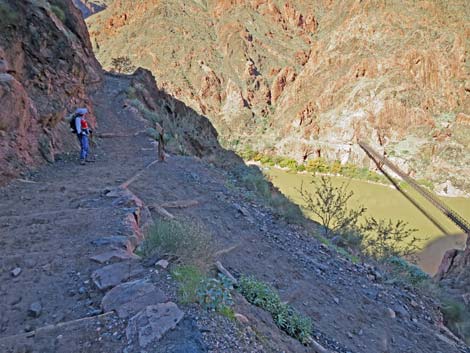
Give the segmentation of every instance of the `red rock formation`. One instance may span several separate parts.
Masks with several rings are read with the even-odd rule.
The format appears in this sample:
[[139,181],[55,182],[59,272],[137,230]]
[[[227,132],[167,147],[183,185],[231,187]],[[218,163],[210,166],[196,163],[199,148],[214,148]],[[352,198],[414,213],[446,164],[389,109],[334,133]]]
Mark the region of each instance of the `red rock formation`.
[[44,160],[53,161],[54,155],[75,141],[64,124],[59,124],[67,111],[71,111],[78,106],[87,106],[91,108],[88,90],[101,81],[101,69],[92,52],[86,27],[80,13],[70,1],[65,1],[60,5],[66,19],[63,24],[47,3],[31,2],[21,2],[10,0],[5,3],[16,22],[1,27],[0,50],[1,71],[0,76],[0,104],[3,108],[0,112],[0,184]]
[[271,89],[271,93],[272,103],[276,103],[278,99],[288,84],[294,82],[296,77],[296,71],[291,67],[284,67],[278,74],[273,82]]

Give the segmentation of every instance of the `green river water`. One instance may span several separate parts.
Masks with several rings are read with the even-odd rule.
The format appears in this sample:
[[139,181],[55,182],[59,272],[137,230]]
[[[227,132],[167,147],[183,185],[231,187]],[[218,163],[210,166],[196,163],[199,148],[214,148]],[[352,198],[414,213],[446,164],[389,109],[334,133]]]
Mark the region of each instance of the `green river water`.
[[[463,248],[465,241],[465,237],[460,229],[418,194],[412,190],[407,191],[423,207],[442,224],[451,236],[443,236],[442,232],[437,228],[401,194],[394,188],[365,181],[331,176],[333,184],[338,185],[342,183],[349,183],[349,189],[355,193],[350,203],[351,208],[361,204],[367,208],[366,215],[378,218],[397,220],[401,219],[409,223],[412,228],[418,229],[416,235],[420,238],[423,250],[419,255],[419,265],[428,273],[435,273],[445,251],[452,248]],[[270,168],[263,171],[273,183],[277,187],[294,202],[303,205],[298,190],[302,184],[309,190],[314,190],[315,186],[310,183],[317,178],[309,174],[296,173],[274,168]],[[458,198],[440,197],[447,205],[468,221],[470,218],[470,198]],[[309,214],[312,219],[317,220],[313,215]]]

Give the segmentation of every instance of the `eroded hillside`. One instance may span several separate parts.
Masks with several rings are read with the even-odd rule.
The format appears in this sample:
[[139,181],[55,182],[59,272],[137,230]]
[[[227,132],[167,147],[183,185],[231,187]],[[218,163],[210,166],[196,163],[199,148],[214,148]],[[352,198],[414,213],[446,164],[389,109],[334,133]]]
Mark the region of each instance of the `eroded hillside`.
[[160,78],[163,88],[210,118],[229,146],[257,150],[295,157],[299,161],[319,157],[370,166],[370,162],[355,143],[359,138],[368,141],[417,178],[427,178],[439,184],[448,180],[461,189],[469,190],[470,83],[469,32],[470,8],[465,0],[439,1],[290,1],[264,0],[242,1],[202,1],[152,0],[136,3],[128,0],[110,2],[109,8],[89,18],[88,23],[97,57],[108,69],[114,57],[128,56],[134,64],[148,68]]

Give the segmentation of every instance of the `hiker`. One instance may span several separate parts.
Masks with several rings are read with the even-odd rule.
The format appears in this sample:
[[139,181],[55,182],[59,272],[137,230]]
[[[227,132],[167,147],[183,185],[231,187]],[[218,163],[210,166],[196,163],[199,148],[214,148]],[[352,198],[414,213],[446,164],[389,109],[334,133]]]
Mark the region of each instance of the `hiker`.
[[89,145],[89,137],[92,133],[92,130],[88,127],[88,123],[86,117],[88,113],[87,108],[78,108],[75,113],[74,124],[74,129],[78,137],[80,144],[81,148],[80,155],[80,164],[84,165],[86,161],[91,161],[88,159]]

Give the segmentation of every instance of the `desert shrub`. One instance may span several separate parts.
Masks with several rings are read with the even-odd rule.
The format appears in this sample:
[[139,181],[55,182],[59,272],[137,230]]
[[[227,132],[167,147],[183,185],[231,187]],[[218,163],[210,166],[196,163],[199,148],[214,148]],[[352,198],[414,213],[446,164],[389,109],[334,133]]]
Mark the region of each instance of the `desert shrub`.
[[[146,120],[150,121],[153,124],[162,122],[161,119],[157,113],[157,112],[151,110],[146,107],[144,103],[143,103],[137,98],[130,100],[130,104],[138,110]],[[135,95],[137,91],[131,91],[130,90],[130,94],[134,92]]]
[[58,6],[54,5],[51,5],[51,11],[62,21],[60,22],[65,22],[66,18],[64,11]]
[[129,74],[133,73],[136,69],[129,57],[126,56],[124,57],[125,56],[121,57],[112,58],[111,63],[111,69],[116,72],[121,73],[125,73]]
[[292,337],[298,339],[301,343],[306,344],[309,342],[312,329],[312,323],[310,319],[301,315],[294,309],[288,305],[281,302],[281,300],[277,292],[267,284],[256,280],[255,278],[244,276],[240,278],[238,285],[238,291],[245,297],[248,302],[265,310],[271,314],[276,325]]
[[333,174],[341,174],[342,170],[342,167],[341,162],[336,160],[329,166],[329,172]]
[[208,310],[220,312],[226,312],[227,308],[231,308],[233,305],[233,301],[232,297],[231,292],[234,289],[232,281],[227,277],[219,273],[218,278],[212,278],[203,280],[198,288],[197,293],[198,300],[200,305],[204,308]]
[[366,219],[365,223],[362,227],[363,239],[362,246],[365,253],[370,256],[378,260],[385,260],[394,257],[406,257],[411,259],[420,249],[418,245],[419,239],[413,235],[418,230],[409,227],[407,222],[400,220],[394,222],[391,220],[377,220],[373,217]]
[[322,158],[318,158],[307,161],[306,169],[308,172],[317,173],[327,173],[329,170],[329,166],[327,162]]
[[348,186],[344,183],[339,186],[334,186],[329,178],[323,177],[318,181],[313,180],[311,183],[315,186],[315,191],[311,192],[307,190],[301,185],[299,192],[301,197],[305,204],[305,208],[318,217],[323,228],[324,235],[327,236],[333,233],[343,234],[351,233],[357,226],[359,219],[367,209],[361,205],[355,209],[348,209],[348,202],[354,193],[348,190]]
[[194,266],[182,265],[172,270],[171,274],[174,279],[179,283],[178,290],[178,297],[181,303],[186,304],[192,303],[198,301],[197,291],[203,281],[207,278],[200,269]]
[[449,297],[444,297],[446,298],[441,299],[441,311],[444,317],[444,322],[447,327],[464,340],[468,345],[470,342],[470,314],[465,305],[461,302]]
[[242,158],[247,161],[253,160],[257,153],[257,152],[250,149],[251,148],[246,148],[243,150],[238,152],[238,153],[240,156]]
[[196,266],[200,268],[204,268],[211,263],[213,250],[210,235],[204,230],[202,226],[195,222],[171,220],[159,220],[154,221],[154,225],[148,231],[140,249],[143,256],[151,256],[155,254],[162,256],[175,257],[183,264]]
[[408,262],[404,259],[396,256],[392,256],[386,260],[384,264],[386,267],[388,273],[393,277],[398,279],[403,280],[413,286],[421,286],[426,282],[430,280],[430,276],[423,271],[418,267]]
[[278,163],[280,167],[285,168],[287,168],[291,170],[296,170],[297,168],[297,161],[291,158],[284,158]]

